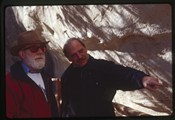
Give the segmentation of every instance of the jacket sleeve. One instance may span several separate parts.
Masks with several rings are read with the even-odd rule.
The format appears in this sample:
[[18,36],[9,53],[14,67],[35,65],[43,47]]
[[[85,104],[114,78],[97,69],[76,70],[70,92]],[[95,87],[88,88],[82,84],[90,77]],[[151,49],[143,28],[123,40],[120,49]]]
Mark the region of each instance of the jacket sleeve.
[[64,73],[61,78],[61,99],[62,97],[61,109],[60,114],[61,112],[61,117],[68,117],[69,115],[70,108],[69,110],[68,106],[69,102],[68,104],[68,98],[69,96],[67,92],[68,88],[67,90],[68,85],[67,82],[67,77],[70,77],[64,74],[67,74],[65,73]]
[[70,89],[68,89],[69,87],[68,86],[70,85],[67,80],[69,79],[70,81],[70,78],[68,77],[70,77],[68,73],[67,75],[67,71],[62,75],[61,80],[61,96],[62,100],[61,107],[61,117],[70,117],[75,116],[75,112],[71,104],[70,105],[70,101],[68,101],[69,97],[69,93]]
[[23,113],[22,115],[20,108],[21,110],[21,105],[24,101],[23,95],[17,82],[11,78],[10,74],[9,73],[6,77],[6,116],[9,118],[20,117],[18,118],[23,117],[28,117],[31,115],[25,114]]
[[103,72],[102,76],[103,75],[104,75],[103,78],[105,78],[104,81],[105,84],[116,89],[125,90],[123,91],[131,90],[142,89],[143,87],[142,83],[142,79],[144,76],[148,76],[143,72],[129,67],[125,67],[121,65],[116,64],[112,62],[107,61],[103,61],[103,66],[102,64],[103,68],[101,69]]

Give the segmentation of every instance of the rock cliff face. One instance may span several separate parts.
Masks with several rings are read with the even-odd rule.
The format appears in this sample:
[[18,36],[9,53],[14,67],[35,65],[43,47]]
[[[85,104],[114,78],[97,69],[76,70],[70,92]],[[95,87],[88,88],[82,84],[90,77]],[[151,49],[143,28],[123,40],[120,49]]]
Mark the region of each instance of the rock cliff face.
[[71,5],[49,6],[19,6],[7,7],[5,11],[5,28],[6,62],[6,72],[8,72],[11,64],[12,64],[18,59],[10,55],[9,50],[11,46],[15,44],[17,34],[23,31],[35,29],[41,34],[43,38],[50,41],[47,56],[47,70],[55,77],[61,78],[60,77],[69,64],[69,61],[64,56],[62,52],[62,48],[67,39],[71,37],[81,37],[89,49],[88,53],[96,58],[100,58],[113,61],[118,64],[131,67],[145,72],[158,78],[162,81],[163,87],[155,92],[151,92],[144,89],[143,90],[129,91],[117,91],[113,100],[116,114],[116,116],[128,116],[151,115],[155,116],[168,115],[172,114],[172,42],[172,19],[171,6],[168,4],[128,4],[124,5]]

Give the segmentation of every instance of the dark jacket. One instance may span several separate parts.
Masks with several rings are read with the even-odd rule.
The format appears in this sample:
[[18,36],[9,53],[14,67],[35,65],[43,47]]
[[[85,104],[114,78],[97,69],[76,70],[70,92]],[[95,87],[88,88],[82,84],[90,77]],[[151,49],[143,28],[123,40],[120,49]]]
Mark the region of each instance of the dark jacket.
[[48,99],[48,101],[46,101],[45,97],[40,87],[36,85],[34,81],[30,79],[24,71],[21,65],[21,62],[17,62],[11,67],[11,71],[6,76],[6,113],[7,117],[12,118],[43,118],[58,117],[58,110],[56,100],[53,92],[51,79],[50,78],[44,70],[40,72],[43,78],[46,90],[46,94]]
[[61,81],[62,109],[61,107],[63,117],[108,117],[115,116],[114,111],[112,104],[112,100],[116,92],[116,90],[134,90],[143,88],[143,86],[141,82],[141,78],[147,74],[144,73],[128,67],[124,67],[120,65],[114,64],[114,63],[110,61],[94,59],[91,55],[87,64],[87,65],[82,68],[76,68],[71,64],[62,76]]

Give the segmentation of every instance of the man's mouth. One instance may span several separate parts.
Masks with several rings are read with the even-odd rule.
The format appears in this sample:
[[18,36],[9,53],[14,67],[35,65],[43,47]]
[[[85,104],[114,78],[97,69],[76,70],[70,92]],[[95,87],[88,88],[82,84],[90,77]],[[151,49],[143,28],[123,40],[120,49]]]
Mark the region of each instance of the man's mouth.
[[80,63],[83,63],[85,59],[81,59],[77,61]]
[[45,58],[41,57],[37,57],[37,58],[34,59],[36,60],[43,60]]

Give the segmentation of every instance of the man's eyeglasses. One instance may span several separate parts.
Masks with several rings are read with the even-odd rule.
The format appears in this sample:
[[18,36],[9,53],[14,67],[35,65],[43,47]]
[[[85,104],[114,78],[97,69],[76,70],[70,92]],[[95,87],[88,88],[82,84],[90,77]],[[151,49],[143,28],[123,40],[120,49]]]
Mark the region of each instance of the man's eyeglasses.
[[41,49],[43,53],[44,52],[46,51],[46,45],[40,45],[38,46],[31,46],[23,49],[21,50],[25,50],[29,49],[30,51],[30,52],[34,53],[38,52],[39,49]]

